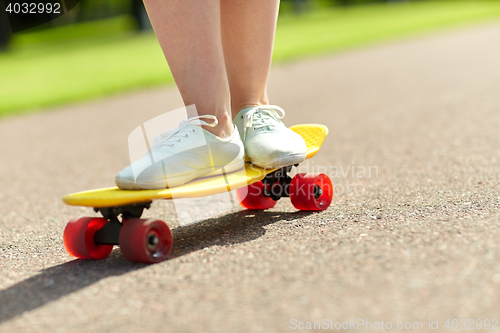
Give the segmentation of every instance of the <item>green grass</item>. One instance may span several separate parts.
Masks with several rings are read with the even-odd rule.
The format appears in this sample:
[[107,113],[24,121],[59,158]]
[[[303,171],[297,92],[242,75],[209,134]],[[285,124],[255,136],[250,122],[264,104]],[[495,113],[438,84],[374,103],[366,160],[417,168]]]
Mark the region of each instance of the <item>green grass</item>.
[[[18,37],[11,52],[0,56],[0,115],[21,111],[79,101],[142,87],[158,85],[173,81],[159,46],[153,34],[141,35],[132,34],[127,27],[127,20],[120,18],[97,23],[43,31]],[[39,39],[46,40],[42,45],[37,44]],[[57,37],[52,40],[49,33]],[[102,31],[106,31],[105,35],[101,35]]]
[[353,7],[341,9],[323,9],[298,18],[288,16],[281,19],[276,34],[274,61],[280,61],[328,53],[394,39],[420,34],[445,28],[496,18],[500,20],[500,2],[486,1],[430,1],[423,2],[383,4]]
[[[174,83],[160,48],[153,34],[136,34],[132,32],[132,23],[126,17],[107,20],[15,35],[12,51],[0,55],[0,116],[85,100],[136,89]],[[323,8],[298,16],[288,14],[280,17],[276,37],[274,56],[274,63],[300,58],[330,53],[380,42],[490,19],[500,18],[500,2],[486,1],[442,2],[434,1],[390,5],[384,4],[346,8]]]

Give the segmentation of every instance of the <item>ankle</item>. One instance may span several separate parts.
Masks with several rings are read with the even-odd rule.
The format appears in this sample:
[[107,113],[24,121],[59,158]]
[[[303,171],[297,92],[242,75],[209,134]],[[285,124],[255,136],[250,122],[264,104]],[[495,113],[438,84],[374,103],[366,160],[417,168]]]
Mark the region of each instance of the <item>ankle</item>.
[[264,105],[268,105],[269,103],[267,99],[262,99],[257,101],[251,102],[248,101],[239,103],[233,103],[231,109],[231,111],[234,118],[242,109]]
[[228,112],[223,112],[223,113],[216,115],[218,122],[217,126],[213,127],[206,126],[202,126],[204,129],[221,138],[226,138],[232,135],[233,131],[234,131],[233,125],[231,117],[226,113]]

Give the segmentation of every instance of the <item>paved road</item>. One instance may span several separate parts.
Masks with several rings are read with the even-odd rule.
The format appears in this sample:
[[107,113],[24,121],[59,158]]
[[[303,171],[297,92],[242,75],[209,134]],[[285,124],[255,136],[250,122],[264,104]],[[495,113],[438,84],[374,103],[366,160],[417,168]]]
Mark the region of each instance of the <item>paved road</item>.
[[[331,207],[322,213],[297,213],[286,198],[270,211],[257,212],[238,209],[195,225],[179,226],[171,202],[160,202],[146,215],[163,218],[173,225],[176,242],[171,260],[151,266],[128,263],[116,249],[108,259],[96,262],[74,260],[65,252],[61,235],[66,222],[73,217],[93,214],[89,209],[65,206],[60,200],[65,193],[111,185],[115,173],[128,163],[127,136],[133,128],[157,115],[181,107],[181,99],[175,89],[157,89],[0,121],[0,328],[0,332],[85,332],[94,331],[207,332],[290,332],[295,324],[325,320],[335,322],[366,320],[372,325],[423,322],[423,330],[438,319],[441,330],[447,319],[500,319],[500,24],[494,23],[275,67],[270,82],[271,101],[287,109],[286,124],[309,122],[325,123],[331,131],[322,151],[308,166],[310,171],[328,171],[336,185],[337,194]],[[364,324],[357,331],[367,331]]]

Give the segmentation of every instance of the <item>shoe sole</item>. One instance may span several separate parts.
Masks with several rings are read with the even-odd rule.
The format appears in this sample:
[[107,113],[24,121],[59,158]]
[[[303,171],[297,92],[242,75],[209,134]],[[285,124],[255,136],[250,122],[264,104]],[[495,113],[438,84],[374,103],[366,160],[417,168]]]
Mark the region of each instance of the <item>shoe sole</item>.
[[[237,163],[216,168],[214,172],[212,167],[200,170],[194,173],[174,177],[170,177],[166,180],[164,179],[151,182],[141,182],[139,183],[126,179],[115,178],[115,182],[118,187],[123,190],[136,190],[159,189],[164,189],[183,185],[195,179],[211,177],[234,172],[244,168],[244,162],[243,160]],[[168,182],[168,188],[166,185]]]
[[268,161],[263,161],[251,160],[252,164],[264,169],[275,169],[288,166],[297,164],[303,162],[306,158],[306,153],[294,153],[296,154],[291,154],[280,156]]

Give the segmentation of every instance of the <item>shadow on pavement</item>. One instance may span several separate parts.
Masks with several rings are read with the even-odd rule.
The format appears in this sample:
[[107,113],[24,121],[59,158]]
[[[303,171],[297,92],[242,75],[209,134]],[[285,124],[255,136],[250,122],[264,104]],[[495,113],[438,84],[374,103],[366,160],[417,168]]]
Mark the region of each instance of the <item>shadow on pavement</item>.
[[305,211],[289,212],[279,212],[255,210],[245,210],[216,218],[208,219],[196,224],[184,227],[177,228],[173,230],[174,242],[174,247],[169,259],[173,259],[204,248],[217,245],[222,246],[247,242],[258,238],[265,234],[264,226],[280,221],[284,221],[293,220],[314,213]]
[[[0,324],[24,313],[38,308],[72,293],[83,289],[105,278],[117,276],[148,267],[149,265],[128,262],[121,255],[116,247],[109,257],[99,261],[75,260],[42,270],[39,274],[18,283],[0,292]],[[216,245],[222,246],[242,243],[256,239],[265,234],[264,226],[280,221],[293,220],[312,213],[298,212],[290,213],[246,210],[203,221],[189,226],[173,229],[174,241],[174,248],[170,256],[170,260],[174,259],[198,250]]]
[[128,272],[142,268],[145,265],[136,265],[126,262],[124,258],[119,258],[119,254],[114,251],[109,258],[99,261],[75,260],[42,270],[40,273],[26,280],[20,282],[4,290],[0,291],[0,323],[4,322],[24,313],[35,309],[95,283],[104,278],[121,275]]

